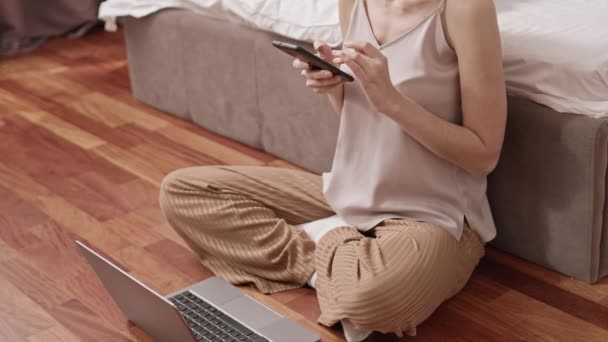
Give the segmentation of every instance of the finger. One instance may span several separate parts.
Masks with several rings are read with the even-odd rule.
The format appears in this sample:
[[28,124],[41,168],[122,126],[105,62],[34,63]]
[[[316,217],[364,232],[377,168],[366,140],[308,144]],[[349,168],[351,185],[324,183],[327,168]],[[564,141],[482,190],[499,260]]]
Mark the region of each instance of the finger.
[[331,60],[332,54],[332,50],[326,43],[316,40],[313,44],[316,51],[322,59]]
[[324,87],[333,86],[344,81],[342,79],[340,76],[332,76],[331,78],[319,80],[312,79],[308,79],[306,82],[306,86],[313,88],[317,88]]
[[306,86],[311,87],[324,87],[334,85],[343,82],[342,78],[338,76],[334,76],[328,79],[318,80],[314,80],[310,79],[306,81]]
[[359,52],[371,57],[378,57],[383,56],[382,52],[372,44],[368,42],[360,41],[347,41],[343,43],[343,47],[351,48],[356,50]]
[[351,70],[356,78],[359,79],[366,79],[366,74],[362,67],[353,59],[347,55],[345,53],[342,58],[343,63],[347,65]]
[[325,70],[316,70],[312,71],[308,70],[302,70],[301,74],[305,77],[309,79],[327,79],[332,77],[333,76],[332,72]]
[[300,60],[296,58],[292,63],[292,66],[297,69],[304,70],[309,70],[310,68],[309,64]]
[[341,82],[338,82],[338,83],[331,85],[323,87],[315,87],[310,89],[315,93],[320,94],[321,94],[329,92],[331,90],[337,86],[341,84]]
[[338,83],[330,85],[321,87],[309,87],[309,89],[316,93],[320,93],[327,92],[327,91],[340,85],[342,83]]
[[338,65],[343,63],[341,56],[341,51],[339,50],[332,50],[332,59],[331,59],[334,64]]
[[350,59],[357,63],[363,71],[367,73],[368,70],[370,70],[372,63],[372,59],[369,57],[354,50],[350,49],[341,50],[341,57],[344,62],[348,59]]

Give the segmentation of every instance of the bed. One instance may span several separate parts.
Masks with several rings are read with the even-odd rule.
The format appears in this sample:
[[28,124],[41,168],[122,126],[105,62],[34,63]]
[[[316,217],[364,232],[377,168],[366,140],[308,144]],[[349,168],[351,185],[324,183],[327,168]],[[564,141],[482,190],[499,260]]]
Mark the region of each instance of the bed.
[[[560,46],[560,42],[544,30],[547,24],[531,27],[527,35],[524,29],[528,22],[527,12],[546,0],[531,1],[497,1],[502,28],[512,25],[512,30],[503,34],[506,74],[510,94],[507,130],[500,162],[488,179],[488,195],[499,234],[491,244],[502,250],[592,284],[608,273],[608,220],[606,170],[608,155],[608,86],[607,82],[608,50],[601,46],[606,40],[596,41],[594,59],[580,60],[588,50],[583,46]],[[337,119],[324,99],[307,92],[299,77],[291,70],[289,58],[269,48],[269,42],[278,36],[237,20],[223,20],[188,9],[168,9],[140,18],[126,18],[126,36],[133,95],[151,106],[192,121],[213,131],[274,154],[318,174],[330,168],[337,131]],[[561,37],[569,36],[568,44],[573,44],[587,26],[565,20]],[[563,52],[577,49],[578,56],[539,59],[550,49]],[[562,0],[551,0],[556,9],[567,2]],[[544,6],[545,23],[551,15]],[[588,1],[601,7],[605,1]],[[527,40],[534,32],[538,40]],[[600,17],[585,21],[600,22]],[[534,45],[544,53],[535,53]],[[554,90],[561,83],[567,86]],[[508,13],[512,21],[505,22]],[[528,15],[539,15],[534,10]]]

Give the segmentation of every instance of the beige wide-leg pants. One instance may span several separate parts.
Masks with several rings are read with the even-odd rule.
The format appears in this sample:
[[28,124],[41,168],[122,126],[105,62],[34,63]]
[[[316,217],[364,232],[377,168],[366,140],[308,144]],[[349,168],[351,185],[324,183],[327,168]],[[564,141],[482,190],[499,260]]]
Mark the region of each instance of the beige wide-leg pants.
[[160,204],[168,222],[200,257],[203,264],[219,276],[234,284],[252,284],[265,294],[303,286],[316,269],[318,276],[316,286],[321,310],[320,323],[330,326],[342,319],[348,319],[356,326],[385,333],[415,335],[415,328],[430,315],[440,304],[460,291],[464,286],[484,253],[484,244],[466,224],[461,241],[456,240],[445,230],[431,223],[412,220],[386,220],[372,230],[364,234],[352,228],[340,227],[324,235],[316,246],[304,231],[293,226],[334,215],[323,196],[321,177],[311,173],[281,168],[249,166],[206,166],[177,170],[167,176],[161,185]]

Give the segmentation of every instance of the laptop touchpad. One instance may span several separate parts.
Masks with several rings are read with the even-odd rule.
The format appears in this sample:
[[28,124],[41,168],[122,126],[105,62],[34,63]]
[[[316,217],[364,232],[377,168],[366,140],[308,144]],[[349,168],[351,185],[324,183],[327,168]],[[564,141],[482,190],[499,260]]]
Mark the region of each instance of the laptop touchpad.
[[283,317],[264,306],[248,296],[243,296],[221,306],[222,310],[226,312],[235,318],[240,320],[254,329],[259,330],[259,329],[283,318]]
[[212,304],[219,306],[223,306],[223,304],[239,297],[245,296],[244,292],[222,279],[217,277],[213,277],[196,284],[189,289],[210,302]]

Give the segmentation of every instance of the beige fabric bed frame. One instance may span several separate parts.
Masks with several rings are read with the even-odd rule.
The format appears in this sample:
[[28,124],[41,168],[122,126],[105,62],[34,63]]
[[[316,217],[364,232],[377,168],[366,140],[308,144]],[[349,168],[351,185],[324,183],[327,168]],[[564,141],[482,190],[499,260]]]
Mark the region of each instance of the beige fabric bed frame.
[[[210,130],[268,152],[317,173],[330,169],[336,138],[338,118],[331,110],[326,98],[309,93],[299,75],[290,68],[290,57],[273,49],[269,42],[277,36],[235,24],[204,17],[184,10],[166,10],[142,19],[126,19],[126,35],[131,81],[135,97],[151,106],[196,123]],[[502,250],[592,284],[608,273],[608,211],[605,203],[608,148],[608,119],[594,119],[582,115],[558,113],[548,108],[525,100],[510,98],[506,138],[500,163],[488,179],[488,194],[499,236],[490,244]]]

